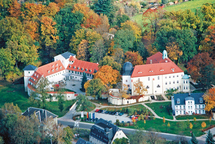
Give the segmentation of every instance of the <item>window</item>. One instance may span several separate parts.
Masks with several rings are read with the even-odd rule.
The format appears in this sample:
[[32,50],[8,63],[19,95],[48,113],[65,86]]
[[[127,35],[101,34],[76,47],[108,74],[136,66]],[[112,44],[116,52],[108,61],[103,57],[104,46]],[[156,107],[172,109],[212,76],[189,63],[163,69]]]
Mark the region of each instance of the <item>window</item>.
[[52,69],[52,72],[54,72],[54,69]]
[[73,68],[75,69],[77,67],[74,66]]
[[58,68],[55,69],[58,70]]
[[148,77],[148,81],[150,81],[150,77]]
[[160,85],[157,85],[157,88],[160,88]]
[[84,70],[87,71],[87,69]]
[[129,87],[130,87],[130,85],[126,85]]
[[58,64],[55,65],[58,66]]
[[165,76],[165,79],[167,79],[167,76]]
[[167,82],[164,84],[167,85]]
[[168,83],[171,84],[171,82]]
[[70,69],[69,72],[70,74]]
[[159,81],[159,77],[158,75],[158,79]]
[[50,73],[50,70],[47,72]]
[[175,81],[173,81],[173,84],[175,84]]
[[81,67],[76,68],[79,70],[80,68]]
[[147,86],[146,89],[149,89],[149,86]]
[[83,68],[80,69],[83,70]]
[[126,81],[127,83],[127,80]]
[[175,78],[175,76],[172,77]]
[[177,82],[178,83],[179,83],[178,79]]
[[178,74],[177,77],[179,77]]
[[168,77],[171,78],[171,76]]
[[62,69],[62,66],[60,66],[60,69]]
[[89,70],[90,73],[92,70]]

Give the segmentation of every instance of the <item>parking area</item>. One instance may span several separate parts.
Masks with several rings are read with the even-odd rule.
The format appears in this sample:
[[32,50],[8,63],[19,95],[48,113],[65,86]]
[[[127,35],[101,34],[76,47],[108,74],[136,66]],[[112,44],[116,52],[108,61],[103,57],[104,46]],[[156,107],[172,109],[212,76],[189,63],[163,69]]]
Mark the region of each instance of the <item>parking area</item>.
[[71,90],[75,91],[77,94],[85,94],[85,92],[83,92],[80,90],[81,86],[81,81],[73,80],[66,80],[66,84],[65,88]]
[[109,114],[99,113],[95,113],[95,118],[99,118],[97,119],[102,118],[106,120],[111,121],[113,122],[111,123],[115,123],[117,119],[121,122],[123,122],[121,121],[127,122],[132,120],[128,117],[127,118],[127,114],[123,114],[122,116],[111,115]]

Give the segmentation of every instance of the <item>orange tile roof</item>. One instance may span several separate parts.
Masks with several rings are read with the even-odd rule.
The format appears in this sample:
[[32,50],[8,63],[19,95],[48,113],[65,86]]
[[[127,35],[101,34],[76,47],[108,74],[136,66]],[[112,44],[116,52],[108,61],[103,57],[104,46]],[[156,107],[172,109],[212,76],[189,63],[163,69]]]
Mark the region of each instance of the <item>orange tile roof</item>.
[[162,53],[161,52],[157,52],[157,53],[147,58],[146,64],[150,64],[150,60],[152,60],[152,64],[157,63],[171,62],[172,62],[169,58],[163,59],[162,57]]
[[156,75],[160,75],[176,73],[183,72],[174,62],[169,62],[165,63],[158,63],[152,64],[140,65],[136,65],[134,68],[133,72],[131,76],[132,78],[137,77],[151,76]]
[[[74,94],[74,92],[65,91],[64,94]],[[54,94],[59,92],[51,91],[46,93]]]
[[[85,61],[79,60],[76,59],[73,64],[69,64],[67,68],[69,70],[75,71],[88,73],[89,74],[93,74],[95,69],[97,72],[99,68],[98,67],[99,64]],[[72,59],[71,56],[69,60]]]
[[69,61],[73,61],[77,60],[75,57],[71,56],[70,55]]

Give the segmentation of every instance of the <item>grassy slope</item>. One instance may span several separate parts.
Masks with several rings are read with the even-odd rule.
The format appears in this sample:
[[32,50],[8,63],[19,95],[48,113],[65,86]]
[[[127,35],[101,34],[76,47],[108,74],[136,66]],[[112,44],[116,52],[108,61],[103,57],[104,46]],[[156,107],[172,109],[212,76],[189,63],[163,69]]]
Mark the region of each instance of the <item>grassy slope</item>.
[[[23,84],[18,84],[14,85],[10,83],[4,81],[0,81],[0,95],[1,99],[0,102],[0,106],[1,108],[4,104],[5,103],[13,103],[18,105],[22,111],[24,111],[29,107],[37,107],[37,105],[33,104],[33,105],[29,102],[27,93],[24,91],[24,87]],[[71,105],[76,101],[74,100],[70,101],[65,101],[64,108],[64,109],[61,113],[58,107],[58,103],[56,102],[47,102],[47,104],[46,109],[56,114],[60,117],[66,114],[66,113],[69,109]]]
[[173,119],[173,117],[171,114],[170,116],[166,108],[167,106],[171,105],[171,102],[162,102],[160,103],[147,103],[145,104],[151,108],[151,109],[155,111],[155,112],[158,116],[167,118],[168,119]]
[[[196,8],[200,9],[199,8],[203,5],[201,4],[208,3],[214,3],[215,1],[213,0],[197,0],[193,1],[190,1],[181,3],[181,4],[169,6],[164,8],[164,10],[169,11],[175,11],[182,10],[191,9],[194,13]],[[143,27],[142,24],[142,14],[137,14],[139,15],[134,16],[131,18],[132,20],[137,22],[141,27]],[[145,30],[144,27],[143,30]]]

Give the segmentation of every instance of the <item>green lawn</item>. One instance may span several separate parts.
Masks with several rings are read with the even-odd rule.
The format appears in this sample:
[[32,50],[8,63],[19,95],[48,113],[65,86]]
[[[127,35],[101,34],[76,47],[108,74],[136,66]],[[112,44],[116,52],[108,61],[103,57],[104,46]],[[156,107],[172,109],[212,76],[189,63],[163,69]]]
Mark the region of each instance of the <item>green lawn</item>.
[[[155,112],[158,116],[167,118],[168,119],[173,119],[173,116],[168,113],[168,108],[171,108],[171,102],[158,102],[154,103],[147,103],[145,104],[151,108],[151,109],[155,111]],[[171,111],[170,112],[171,114]]]
[[[0,102],[0,106],[1,108],[4,104],[5,103],[13,103],[18,105],[23,112],[29,107],[37,107],[37,105],[35,104],[31,104],[28,99],[29,96],[27,94],[24,90],[24,88],[23,84],[16,84],[14,85],[10,83],[4,81],[0,81],[0,94],[1,98]],[[56,102],[47,102],[47,104],[46,109],[52,112],[60,117],[66,114],[66,113],[75,101],[76,100],[73,100],[69,101],[65,101],[64,108],[64,109],[61,113],[58,107],[58,103]]]
[[[125,127],[128,128],[135,128],[139,127],[140,128],[144,128],[146,130],[150,130],[148,129],[152,128],[159,132],[162,132],[176,134],[181,134],[185,135],[190,136],[190,132],[193,131],[196,137],[200,136],[204,134],[201,130],[202,130],[201,125],[201,124],[203,121],[190,122],[194,125],[193,126],[192,130],[189,127],[189,123],[191,123],[186,121],[184,122],[174,122],[166,121],[165,124],[164,124],[162,119],[157,119],[153,120],[146,120],[146,124],[145,125],[143,121],[137,121],[136,125],[130,126]],[[208,121],[204,121],[206,124],[207,125],[206,128],[210,126],[210,122]],[[215,121],[211,121],[211,125],[214,125],[215,123]],[[168,122],[170,123],[170,127],[167,127]]]
[[186,115],[184,116],[176,116],[177,121],[178,120],[181,120],[194,119],[194,117],[197,119],[208,119],[211,117],[208,115]]

